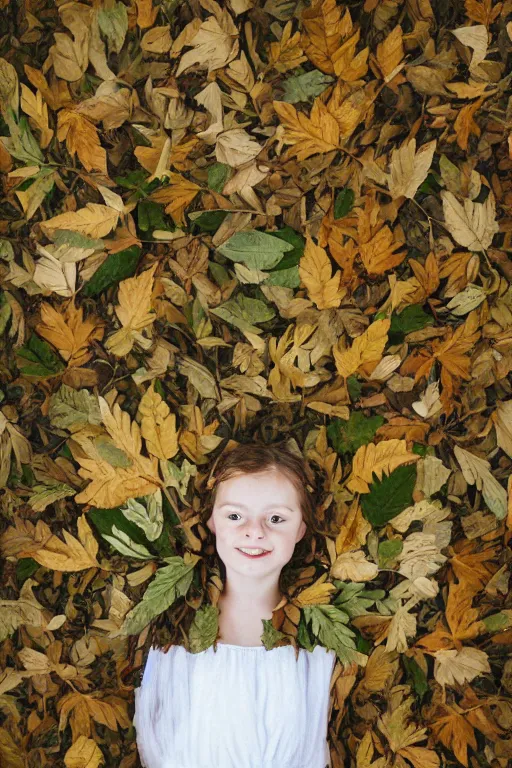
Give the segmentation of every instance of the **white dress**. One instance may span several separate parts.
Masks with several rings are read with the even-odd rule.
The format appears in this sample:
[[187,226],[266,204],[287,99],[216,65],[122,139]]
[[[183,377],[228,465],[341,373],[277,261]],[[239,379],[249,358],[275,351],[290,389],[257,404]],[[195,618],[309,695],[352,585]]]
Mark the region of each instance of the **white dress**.
[[247,647],[218,643],[216,652],[212,646],[194,655],[181,646],[171,646],[167,653],[155,648],[150,649],[140,687],[135,689],[135,714],[133,719],[141,762],[144,768],[326,768],[330,763],[327,735],[330,683],[336,657],[335,652],[318,645],[312,652],[300,648],[297,662],[293,646],[281,646],[268,651],[264,646]]

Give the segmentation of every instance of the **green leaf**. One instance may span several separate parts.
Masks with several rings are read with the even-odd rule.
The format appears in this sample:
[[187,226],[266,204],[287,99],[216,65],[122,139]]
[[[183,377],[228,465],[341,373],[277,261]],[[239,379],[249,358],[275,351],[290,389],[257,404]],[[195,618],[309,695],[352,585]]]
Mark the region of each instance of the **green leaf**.
[[208,232],[216,232],[228,214],[228,211],[206,211],[192,221],[197,226],[203,231]]
[[139,527],[127,519],[120,508],[105,509],[99,508],[90,508],[87,514],[89,518],[102,537],[119,551],[121,546],[125,551],[130,546],[135,554],[129,555],[140,559],[140,554],[144,549],[149,553],[145,558],[152,557],[147,548],[150,544]]
[[209,166],[208,171],[207,183],[209,188],[219,193],[222,193],[222,189],[229,178],[231,173],[231,169],[229,165],[222,163],[214,163],[213,165]]
[[149,230],[162,229],[167,229],[168,225],[165,216],[163,206],[149,200],[143,199],[139,201],[137,208],[137,216],[138,226],[141,231],[145,232]]
[[152,542],[159,538],[161,534],[164,522],[162,505],[161,492],[157,490],[156,494],[152,494],[144,497],[144,505],[132,498],[128,500],[121,510],[126,518],[142,529],[148,541]]
[[41,567],[39,563],[29,556],[28,558],[22,558],[17,561],[15,573],[18,584],[23,583],[26,579],[30,577]]
[[128,613],[120,630],[120,634],[125,635],[138,634],[150,623],[152,619],[164,612],[180,597],[184,597],[187,593],[193,578],[194,567],[190,564],[186,565],[182,557],[177,556],[166,559],[169,565],[159,569],[140,602]]
[[300,287],[300,276],[298,266],[291,267],[288,269],[280,269],[278,264],[278,268],[270,272],[262,284],[267,285],[275,285],[294,289]]
[[9,303],[7,300],[4,292],[0,290],[0,335],[3,334],[7,326],[7,324],[11,316],[11,308]]
[[[57,375],[65,370],[66,366],[62,360],[55,354],[49,344],[45,341],[39,338],[36,334],[32,333],[28,343],[16,350],[17,356],[23,359],[17,364],[24,376],[34,376],[39,378],[43,378]],[[21,362],[24,360],[30,361],[27,363]]]
[[95,297],[108,288],[116,284],[120,281],[134,275],[139,261],[141,250],[139,246],[134,245],[122,251],[109,255],[96,271],[83,289],[83,294],[88,297]]
[[109,7],[100,7],[97,16],[98,24],[102,33],[107,37],[111,47],[117,53],[121,52],[128,28],[128,15],[126,6],[121,2],[117,2]]
[[100,250],[104,248],[104,244],[103,240],[90,238],[78,232],[70,230],[63,229],[61,230],[56,230],[52,238],[56,246],[66,245],[87,250],[91,249]]
[[415,692],[421,701],[425,695],[429,692],[429,685],[425,674],[414,658],[410,658],[404,655],[401,656],[408,678]]
[[218,609],[211,605],[205,605],[195,611],[195,615],[188,634],[189,644],[191,653],[199,653],[205,650],[215,642],[218,632]]
[[33,492],[28,499],[28,503],[35,512],[45,511],[46,507],[58,500],[70,496],[74,496],[77,492],[75,489],[64,483],[58,483],[51,485],[43,485],[45,484],[34,485],[32,489]]
[[284,253],[293,250],[293,245],[281,239],[256,230],[237,232],[233,235],[217,249],[224,256],[235,262],[244,262],[250,269],[269,270],[276,266],[281,260]]
[[320,95],[334,79],[330,76],[323,73],[318,70],[311,71],[289,77],[281,83],[284,90],[281,100],[289,103],[306,102]]
[[322,646],[335,651],[340,663],[349,664],[355,661],[359,663],[367,658],[357,652],[354,641],[355,633],[346,626],[349,619],[348,614],[332,605],[323,605],[305,606],[302,610],[306,622],[311,623],[311,630]]
[[373,526],[381,527],[395,517],[407,507],[413,504],[412,494],[415,486],[417,470],[416,464],[403,465],[394,470],[390,475],[383,475],[382,480],[379,479],[376,473],[372,472],[373,481],[370,486],[370,493],[361,495],[360,499],[363,515]]
[[338,219],[342,218],[348,214],[354,205],[355,195],[353,190],[349,188],[343,188],[337,195],[334,204],[334,219]]
[[371,607],[377,599],[381,599],[386,596],[383,590],[366,591],[364,583],[347,583],[335,580],[334,585],[341,590],[333,602],[338,608],[347,614],[351,618],[367,614],[367,609]]
[[488,616],[483,619],[483,622],[487,631],[492,633],[508,629],[512,624],[512,610],[507,610]]
[[284,633],[283,633],[276,629],[274,627],[271,620],[267,620],[263,619],[262,621],[264,628],[262,635],[260,636],[264,646],[267,650],[271,650],[273,648],[285,637]]
[[73,433],[88,425],[101,425],[102,420],[97,397],[85,389],[77,390],[63,383],[58,391],[51,395],[49,404],[48,415],[53,426],[59,429],[66,429]]
[[258,323],[265,322],[271,319],[275,316],[275,311],[263,301],[246,297],[243,293],[239,293],[234,299],[230,299],[215,309],[211,307],[209,311],[235,327],[257,334],[261,334],[262,330],[258,328],[252,323]]
[[405,335],[414,331],[420,330],[428,325],[432,325],[434,321],[433,317],[428,314],[423,310],[422,305],[410,305],[404,308],[400,314],[393,313],[391,317],[391,322],[388,334],[388,340],[390,344],[397,344],[402,342]]
[[379,415],[368,417],[359,411],[352,411],[348,421],[336,418],[327,426],[327,434],[336,452],[340,455],[346,453],[354,454],[361,446],[370,443],[374,437],[377,430],[385,421],[383,417]]
[[395,562],[398,556],[403,551],[403,542],[399,539],[394,539],[392,540],[385,540],[380,543],[378,549],[378,560],[379,568],[387,568],[390,564]]
[[362,390],[362,384],[356,376],[349,376],[347,379],[347,387],[350,399],[352,403],[357,402],[360,398]]
[[112,529],[111,535],[103,535],[103,538],[109,542],[112,546],[125,556],[137,559],[147,560],[152,558],[152,556],[148,549],[142,545],[137,544],[123,531],[119,529],[114,525]]

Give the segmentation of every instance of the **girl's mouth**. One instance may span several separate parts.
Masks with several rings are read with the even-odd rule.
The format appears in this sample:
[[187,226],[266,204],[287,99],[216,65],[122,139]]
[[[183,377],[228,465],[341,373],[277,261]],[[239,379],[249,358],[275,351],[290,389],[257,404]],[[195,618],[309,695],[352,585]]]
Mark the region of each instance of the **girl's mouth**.
[[237,548],[239,552],[243,555],[249,558],[253,559],[257,559],[262,558],[267,555],[270,554],[270,551],[263,552],[260,554],[250,554],[241,550]]

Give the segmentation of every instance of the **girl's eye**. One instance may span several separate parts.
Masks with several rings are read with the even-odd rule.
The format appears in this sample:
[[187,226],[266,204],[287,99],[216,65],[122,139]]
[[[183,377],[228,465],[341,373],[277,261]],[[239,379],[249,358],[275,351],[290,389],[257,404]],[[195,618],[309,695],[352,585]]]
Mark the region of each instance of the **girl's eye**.
[[[277,515],[273,515],[272,518],[277,517],[284,522],[285,520],[278,515],[276,514]],[[228,516],[228,518],[231,518],[233,514],[234,515],[238,515],[238,513],[230,513]]]

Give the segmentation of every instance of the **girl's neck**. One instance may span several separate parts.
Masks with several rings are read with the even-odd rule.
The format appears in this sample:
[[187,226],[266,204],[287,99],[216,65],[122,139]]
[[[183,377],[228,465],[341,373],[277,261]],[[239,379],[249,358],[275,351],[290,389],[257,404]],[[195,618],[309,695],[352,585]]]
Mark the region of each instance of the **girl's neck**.
[[258,611],[272,612],[283,598],[279,588],[273,589],[271,593],[263,594],[260,592],[248,592],[243,589],[228,588],[226,585],[219,598],[219,607],[226,609],[233,609],[239,612],[257,613]]

